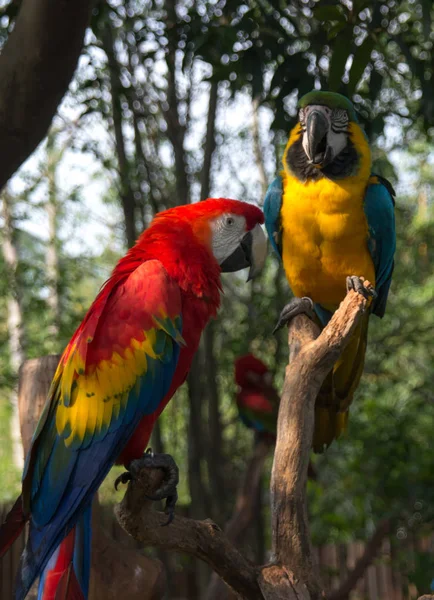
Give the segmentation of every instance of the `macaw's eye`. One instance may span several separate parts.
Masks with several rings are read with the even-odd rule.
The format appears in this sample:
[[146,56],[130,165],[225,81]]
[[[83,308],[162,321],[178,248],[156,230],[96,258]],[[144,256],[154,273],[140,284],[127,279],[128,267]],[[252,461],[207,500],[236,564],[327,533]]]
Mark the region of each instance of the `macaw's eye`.
[[232,217],[226,217],[226,221],[225,222],[227,226],[233,226],[235,222],[234,218]]

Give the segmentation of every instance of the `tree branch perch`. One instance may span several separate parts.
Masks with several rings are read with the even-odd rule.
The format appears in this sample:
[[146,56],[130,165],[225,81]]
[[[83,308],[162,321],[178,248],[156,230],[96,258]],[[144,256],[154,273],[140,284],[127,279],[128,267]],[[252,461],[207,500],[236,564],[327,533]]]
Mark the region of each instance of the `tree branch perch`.
[[232,544],[219,527],[209,520],[200,521],[176,516],[171,526],[162,527],[167,517],[151,509],[151,503],[147,498],[158,486],[162,476],[160,472],[144,469],[139,479],[129,483],[124,499],[116,508],[116,515],[121,526],[137,540],[145,544],[187,553],[206,561],[240,597],[250,600],[316,600],[323,594],[312,551],[307,513],[306,493],[307,475],[313,434],[315,401],[322,383],[349,340],[368,302],[362,295],[350,290],[329,323],[322,332],[307,316],[296,316],[289,325],[290,364],[287,368],[278,421],[278,430],[271,485],[273,556],[272,564],[257,567],[245,558]]

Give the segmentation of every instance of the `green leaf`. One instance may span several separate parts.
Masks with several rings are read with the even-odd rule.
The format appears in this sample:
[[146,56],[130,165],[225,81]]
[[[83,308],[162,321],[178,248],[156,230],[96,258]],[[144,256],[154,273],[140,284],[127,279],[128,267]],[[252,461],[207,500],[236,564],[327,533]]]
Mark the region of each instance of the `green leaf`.
[[337,21],[344,22],[346,21],[346,17],[342,10],[342,6],[332,5],[327,6],[319,6],[313,10],[315,18],[322,22],[327,21]]
[[338,91],[341,84],[342,77],[344,73],[345,65],[351,50],[352,30],[352,26],[346,28],[334,45],[329,70],[329,91]]
[[359,47],[355,51],[352,64],[349,75],[348,90],[348,94],[352,95],[365,70],[366,66],[368,65],[375,42],[373,38],[374,37],[368,36]]

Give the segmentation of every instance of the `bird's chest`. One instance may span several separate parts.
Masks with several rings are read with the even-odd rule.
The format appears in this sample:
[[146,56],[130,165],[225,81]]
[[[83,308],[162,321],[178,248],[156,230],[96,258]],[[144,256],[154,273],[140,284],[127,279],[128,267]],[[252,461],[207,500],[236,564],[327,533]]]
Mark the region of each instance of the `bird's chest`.
[[368,236],[368,228],[363,206],[365,186],[357,183],[336,183],[325,179],[318,182],[301,183],[296,180],[287,179],[284,188],[284,195],[281,213],[283,233],[283,261],[288,280],[295,296],[309,296],[316,302],[332,307],[338,304],[345,295],[346,277],[350,275],[363,276],[375,284],[374,268],[367,244]]

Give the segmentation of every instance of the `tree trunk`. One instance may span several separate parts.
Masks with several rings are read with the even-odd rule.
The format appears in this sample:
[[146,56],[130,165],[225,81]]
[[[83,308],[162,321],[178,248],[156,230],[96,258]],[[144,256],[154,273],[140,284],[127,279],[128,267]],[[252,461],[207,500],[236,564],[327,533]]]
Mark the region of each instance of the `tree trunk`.
[[119,75],[120,68],[116,58],[115,42],[111,25],[108,18],[106,27],[103,34],[103,44],[104,50],[108,58],[112,104],[113,123],[115,135],[115,144],[118,163],[120,183],[120,197],[124,215],[126,239],[128,247],[132,247],[135,243],[137,238],[137,234],[135,218],[136,202],[130,180],[130,165],[126,153],[124,136],[123,131],[123,116],[121,96],[121,92],[122,88]]
[[216,147],[215,130],[218,96],[218,82],[213,81],[210,86],[210,91],[206,134],[204,150],[204,155],[201,176],[201,200],[205,200],[210,196],[211,190],[211,171],[213,154]]
[[75,69],[82,46],[85,31],[90,19],[93,0],[56,0],[23,0],[14,28],[0,55],[0,190],[22,163],[35,149],[46,134],[57,107],[67,89]]
[[58,214],[59,208],[58,197],[59,191],[57,185],[56,174],[59,157],[55,149],[55,135],[52,131],[47,138],[47,167],[48,189],[48,199],[46,207],[48,219],[49,238],[47,251],[46,262],[47,276],[49,293],[47,301],[50,311],[50,323],[48,331],[55,347],[58,342],[60,325],[59,273],[58,236]]
[[214,353],[215,339],[215,322],[211,321],[206,328],[203,335],[204,363],[205,380],[203,381],[204,395],[208,400],[208,418],[207,422],[208,432],[208,442],[205,447],[212,500],[212,512],[210,514],[216,519],[220,520],[225,519],[225,511],[227,495],[225,488],[224,474],[225,468],[225,461],[223,453],[222,432],[222,427],[220,409],[220,398],[217,375],[218,371]]
[[[122,597],[131,600],[155,600],[163,597],[165,588],[165,578],[161,563],[125,546],[121,542],[113,540],[100,525],[100,507],[97,497],[93,503],[92,542],[92,558],[89,600],[117,600]],[[20,369],[18,402],[20,410],[21,432],[25,453],[29,449],[32,435],[47,397],[50,385],[60,357],[58,354],[26,361]]]
[[260,136],[259,121],[259,114],[258,116],[260,102],[260,98],[258,96],[253,99],[252,107],[253,105],[252,131],[255,160],[260,180],[262,195],[262,201],[264,200],[268,185],[267,176],[264,163]]
[[176,72],[176,39],[174,38],[176,30],[175,26],[177,19],[175,7],[176,5],[176,0],[166,0],[165,5],[167,13],[167,28],[169,35],[168,51],[166,60],[167,70],[167,107],[163,112],[167,127],[167,134],[173,148],[174,156],[177,192],[176,204],[187,204],[190,200],[190,187],[187,172],[187,164],[184,144],[186,125],[180,123],[177,89]]
[[[13,218],[13,198],[5,189],[2,195],[2,215],[4,222],[2,247],[4,260],[8,279],[9,294],[7,302],[8,319],[7,323],[8,329],[10,357],[10,365],[14,376],[18,375],[19,368],[25,358],[25,347],[22,300],[17,277],[18,259]],[[20,470],[23,466],[23,450],[20,437],[18,409],[16,388],[15,384],[11,394],[12,415],[10,427],[13,461]]]
[[[188,478],[191,501],[190,506],[190,514],[196,518],[203,518],[210,513],[210,500],[208,490],[205,485],[202,472],[202,460],[206,455],[206,443],[203,436],[204,429],[203,408],[203,385],[201,375],[203,371],[202,352],[196,352],[188,378],[189,415],[188,436]],[[203,597],[209,578],[209,570],[201,561],[195,560],[194,565],[199,597]]]

